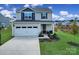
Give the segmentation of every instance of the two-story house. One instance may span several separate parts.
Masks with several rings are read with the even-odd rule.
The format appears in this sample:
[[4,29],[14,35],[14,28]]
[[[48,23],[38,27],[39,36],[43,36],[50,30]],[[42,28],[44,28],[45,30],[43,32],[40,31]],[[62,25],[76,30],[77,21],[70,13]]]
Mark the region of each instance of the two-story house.
[[53,29],[52,16],[52,11],[50,9],[46,8],[23,8],[16,11],[16,21],[13,22],[13,27],[12,25],[13,32],[13,36],[38,36],[41,32],[46,33],[44,32],[52,30],[53,32],[54,27]]

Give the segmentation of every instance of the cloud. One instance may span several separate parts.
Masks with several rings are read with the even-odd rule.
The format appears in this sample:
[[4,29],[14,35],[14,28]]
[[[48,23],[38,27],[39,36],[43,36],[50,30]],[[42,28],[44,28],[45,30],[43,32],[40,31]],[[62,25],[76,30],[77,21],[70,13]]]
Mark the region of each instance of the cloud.
[[52,6],[47,7],[50,9],[52,9]]
[[65,18],[54,14],[52,14],[52,15],[53,20],[57,21],[55,20],[61,20],[59,21],[65,20]]
[[57,20],[61,17],[60,16],[53,14],[52,13],[52,18],[53,20]]
[[52,14],[52,19],[55,20],[63,21],[64,20],[69,20],[73,19],[77,17],[79,20],[79,14],[69,14],[68,11],[60,11],[60,15]]
[[44,5],[42,4],[31,4],[31,7],[42,6]]
[[64,20],[66,19],[62,17],[61,17],[57,20],[63,21]]
[[74,17],[74,15],[72,14],[67,15],[68,18]]
[[54,14],[52,14],[52,18],[59,18],[59,16]]
[[25,4],[24,7],[30,7],[30,5],[29,4]]
[[67,15],[67,19],[68,17],[70,20],[76,18],[76,16],[79,20],[79,15],[77,14],[71,14]]
[[5,10],[1,10],[0,12],[3,16],[12,18],[12,14],[11,16],[12,12],[12,11]]
[[74,17],[79,17],[79,15],[77,14],[75,14]]
[[69,14],[68,11],[60,11],[60,16],[67,16]]
[[13,8],[13,13],[16,13],[16,8]]
[[0,7],[0,10],[5,9],[2,7]]

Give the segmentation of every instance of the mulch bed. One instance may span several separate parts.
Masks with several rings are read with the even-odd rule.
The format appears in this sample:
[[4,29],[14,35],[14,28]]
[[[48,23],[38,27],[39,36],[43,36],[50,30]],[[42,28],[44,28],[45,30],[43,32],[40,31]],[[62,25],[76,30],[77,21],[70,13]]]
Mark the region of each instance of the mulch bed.
[[51,39],[43,38],[42,40],[42,38],[38,40],[41,42],[51,42],[52,40]]

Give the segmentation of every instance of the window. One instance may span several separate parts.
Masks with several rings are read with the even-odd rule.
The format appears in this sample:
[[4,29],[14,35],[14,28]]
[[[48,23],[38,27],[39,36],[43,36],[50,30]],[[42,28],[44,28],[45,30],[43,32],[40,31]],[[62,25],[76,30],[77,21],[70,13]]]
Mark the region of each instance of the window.
[[41,13],[41,19],[47,19],[47,13],[43,12],[45,13]]
[[24,12],[24,20],[32,20],[32,12]]
[[22,28],[18,26],[17,26],[16,28]]
[[30,28],[32,28],[32,26],[27,27]]
[[35,28],[37,28],[37,26],[32,27]]
[[22,28],[26,28],[24,25]]

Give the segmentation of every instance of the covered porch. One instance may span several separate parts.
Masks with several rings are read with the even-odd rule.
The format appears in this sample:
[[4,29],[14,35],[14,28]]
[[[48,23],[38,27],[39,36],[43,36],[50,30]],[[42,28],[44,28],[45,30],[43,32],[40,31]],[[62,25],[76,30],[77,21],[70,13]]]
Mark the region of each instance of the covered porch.
[[47,34],[48,31],[49,33],[49,31],[53,33],[54,31],[53,32],[54,26],[51,24],[41,24],[41,31],[43,34]]

